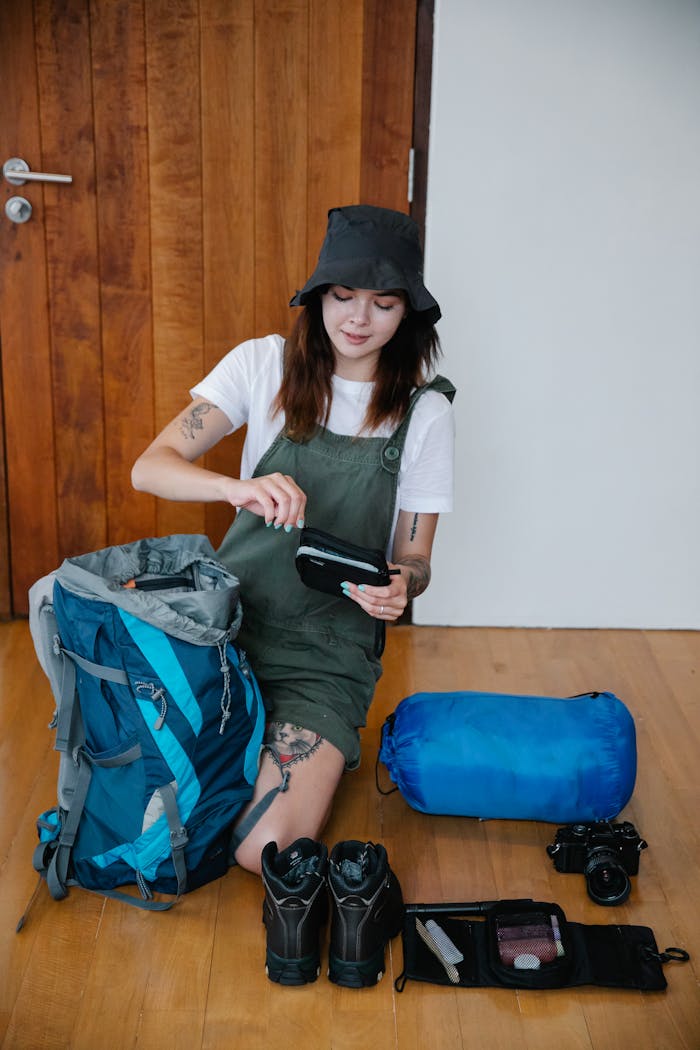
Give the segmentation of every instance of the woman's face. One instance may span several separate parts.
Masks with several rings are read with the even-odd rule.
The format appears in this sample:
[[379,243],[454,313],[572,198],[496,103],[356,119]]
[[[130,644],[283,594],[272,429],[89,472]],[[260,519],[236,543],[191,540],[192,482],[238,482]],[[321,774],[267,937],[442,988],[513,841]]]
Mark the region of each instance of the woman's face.
[[333,284],[322,296],[322,311],[323,323],[334,350],[336,374],[346,379],[368,381],[373,379],[382,348],[393,336],[406,313],[405,296],[399,291],[353,289]]

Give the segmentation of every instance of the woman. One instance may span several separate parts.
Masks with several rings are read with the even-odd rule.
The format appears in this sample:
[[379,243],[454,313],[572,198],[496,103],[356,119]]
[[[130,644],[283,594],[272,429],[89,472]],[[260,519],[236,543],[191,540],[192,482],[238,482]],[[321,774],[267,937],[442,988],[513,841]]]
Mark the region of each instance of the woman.
[[[137,461],[131,475],[135,488],[175,500],[226,501],[239,510],[218,554],[240,579],[244,621],[240,637],[271,712],[255,793],[248,811],[288,774],[288,784],[239,844],[235,856],[241,866],[260,874],[262,847],[274,841],[282,850],[300,838],[318,839],[343,772],[360,764],[359,736],[381,669],[377,646],[377,626],[396,620],[429,583],[431,551],[439,512],[451,510],[453,428],[450,401],[454,388],[439,378],[426,390],[440,348],[434,326],[441,310],[422,282],[422,258],[416,224],[402,213],[363,205],[332,209],[316,271],[290,304],[303,307],[288,341],[276,336],[250,340],[231,351],[192,392],[193,401],[165,428]],[[345,585],[337,598],[311,590],[301,584],[293,562],[303,522],[357,544],[386,550],[390,567],[398,570],[387,587]],[[245,423],[247,428],[240,479],[206,470],[195,462],[225,435]]]

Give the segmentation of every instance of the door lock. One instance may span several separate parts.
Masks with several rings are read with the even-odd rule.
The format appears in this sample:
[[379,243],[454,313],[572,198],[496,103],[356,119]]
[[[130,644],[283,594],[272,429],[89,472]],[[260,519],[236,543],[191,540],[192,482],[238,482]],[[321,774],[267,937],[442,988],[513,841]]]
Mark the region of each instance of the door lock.
[[13,196],[6,201],[5,206],[5,212],[7,217],[14,223],[25,223],[31,218],[32,212],[32,205],[26,198],[18,196]]

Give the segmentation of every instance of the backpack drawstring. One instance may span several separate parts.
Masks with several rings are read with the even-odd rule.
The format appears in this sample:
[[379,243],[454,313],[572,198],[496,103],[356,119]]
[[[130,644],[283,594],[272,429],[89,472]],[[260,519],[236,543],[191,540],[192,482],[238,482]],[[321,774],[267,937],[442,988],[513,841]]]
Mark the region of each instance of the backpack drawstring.
[[225,728],[227,722],[231,716],[230,668],[226,654],[227,641],[217,642],[217,646],[220,657],[220,667],[223,677],[223,691],[220,704],[222,713],[221,723],[219,729],[219,735],[223,735]]

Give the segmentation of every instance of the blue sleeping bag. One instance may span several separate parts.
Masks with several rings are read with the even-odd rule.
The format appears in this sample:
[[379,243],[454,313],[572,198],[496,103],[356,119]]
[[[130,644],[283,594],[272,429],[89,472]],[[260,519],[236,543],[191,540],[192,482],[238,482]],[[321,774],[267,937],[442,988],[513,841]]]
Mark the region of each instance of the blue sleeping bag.
[[590,693],[568,699],[472,692],[417,693],[402,700],[383,725],[379,758],[409,805],[425,813],[476,817],[537,820],[561,824],[614,819],[631,797],[636,777],[636,737],[633,719],[624,704],[610,692]]

